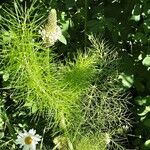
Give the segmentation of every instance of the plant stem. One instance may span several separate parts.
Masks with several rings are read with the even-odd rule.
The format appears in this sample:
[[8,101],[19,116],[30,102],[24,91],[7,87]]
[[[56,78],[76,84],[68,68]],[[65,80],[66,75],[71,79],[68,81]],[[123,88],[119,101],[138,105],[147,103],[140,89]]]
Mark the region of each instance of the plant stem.
[[70,150],[74,150],[72,142],[70,140],[67,135],[68,135],[68,133],[66,125],[65,117],[63,111],[61,114],[61,126],[64,130],[67,137],[67,140],[68,146]]
[[9,122],[9,117],[7,115],[6,110],[3,110],[2,117],[4,121],[4,123],[5,121],[8,128],[9,132],[13,139],[17,138],[16,137],[14,128],[12,127],[10,121]]
[[85,0],[85,10],[84,23],[84,46],[86,49],[87,45],[87,18],[88,4],[88,0]]

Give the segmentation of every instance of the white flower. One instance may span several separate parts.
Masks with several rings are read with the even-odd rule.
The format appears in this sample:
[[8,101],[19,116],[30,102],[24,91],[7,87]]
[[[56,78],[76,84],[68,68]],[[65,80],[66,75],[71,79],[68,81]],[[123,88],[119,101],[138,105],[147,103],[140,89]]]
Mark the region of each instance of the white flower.
[[39,32],[42,36],[42,38],[44,42],[47,46],[51,46],[55,44],[54,43],[58,40],[62,33],[61,34],[61,30],[59,26],[56,26],[56,30],[52,31],[47,31],[44,27],[41,32],[40,30]]
[[41,34],[41,35],[44,42],[47,47],[54,45],[55,42],[59,39],[62,34],[60,27],[57,25],[57,13],[55,9],[52,9],[49,11],[48,20],[43,29],[38,32]]
[[36,150],[36,144],[38,144],[38,143],[41,139],[41,135],[40,137],[37,133],[36,135],[36,130],[32,129],[30,129],[28,133],[25,129],[24,132],[25,133],[22,133],[20,132],[17,137],[16,142],[16,144],[20,144],[20,148],[24,147],[23,148],[23,150]]

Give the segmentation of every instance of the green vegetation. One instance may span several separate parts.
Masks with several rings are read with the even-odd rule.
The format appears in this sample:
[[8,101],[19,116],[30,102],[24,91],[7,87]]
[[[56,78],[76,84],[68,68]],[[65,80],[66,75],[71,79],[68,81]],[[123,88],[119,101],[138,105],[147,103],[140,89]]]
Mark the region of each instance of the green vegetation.
[[42,136],[41,142],[37,146],[37,150],[118,150],[131,149],[144,150],[149,149],[150,145],[149,104],[150,96],[150,78],[149,80],[150,72],[149,39],[150,27],[149,22],[150,18],[150,14],[149,10],[150,4],[148,0],[140,0],[128,1],[124,0],[110,1],[105,0],[95,1],[86,0],[82,1],[69,0],[51,1],[41,0],[25,1],[13,0],[10,2],[1,2],[0,35],[0,76],[1,80],[0,95],[0,149],[20,150],[19,146],[15,141],[19,132],[25,129],[28,130],[32,128],[36,129],[36,133]]

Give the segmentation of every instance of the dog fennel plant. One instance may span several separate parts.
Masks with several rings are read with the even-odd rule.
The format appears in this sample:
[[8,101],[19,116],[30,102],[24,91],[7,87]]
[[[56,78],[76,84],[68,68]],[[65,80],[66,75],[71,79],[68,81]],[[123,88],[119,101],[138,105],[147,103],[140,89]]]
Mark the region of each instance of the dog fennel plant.
[[[18,1],[14,1],[14,8],[7,8],[3,9],[5,16],[2,16],[1,31],[1,42],[2,48],[0,53],[1,61],[1,71],[9,74],[8,87],[10,89],[12,98],[19,102],[24,102],[27,106],[29,103],[31,107],[35,107],[37,111],[50,119],[54,119],[53,134],[60,132],[60,135],[55,137],[54,138],[55,147],[52,149],[73,150],[106,150],[106,148],[125,149],[113,140],[119,129],[123,129],[124,126],[129,126],[129,120],[126,114],[127,110],[127,98],[124,94],[124,92],[118,80],[118,73],[117,69],[118,65],[117,55],[114,50],[107,46],[104,42],[97,39],[92,36],[90,38],[92,46],[83,52],[79,51],[76,56],[74,56],[73,61],[66,59],[64,63],[56,61],[57,56],[54,52],[53,48],[45,46],[38,31],[42,23],[42,17],[37,13],[39,8],[37,4],[38,1],[33,1],[30,7],[22,6]],[[48,18],[48,23],[52,19]],[[55,20],[55,25],[57,25],[57,20]],[[44,27],[48,27],[46,23]]]

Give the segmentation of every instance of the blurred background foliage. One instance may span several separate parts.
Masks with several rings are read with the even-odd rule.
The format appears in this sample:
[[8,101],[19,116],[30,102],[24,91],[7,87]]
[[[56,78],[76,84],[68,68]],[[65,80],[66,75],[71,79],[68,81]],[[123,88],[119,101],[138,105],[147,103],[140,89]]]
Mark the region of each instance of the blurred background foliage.
[[[89,43],[88,37],[91,33],[99,36],[107,41],[116,48],[121,59],[120,69],[122,73],[119,77],[122,83],[127,90],[131,91],[133,98],[130,102],[134,105],[130,107],[133,114],[133,127],[129,136],[129,144],[128,148],[134,148],[138,150],[150,149],[150,0],[38,0],[43,6],[40,11],[43,11],[43,15],[46,17],[49,9],[54,8],[58,11],[58,22],[62,29],[64,36],[68,43],[65,45],[60,42],[56,43],[56,51],[60,56],[60,58],[66,58],[70,53],[70,59],[73,53],[78,49],[82,49],[90,46],[90,41]],[[7,74],[1,73],[1,80],[4,80],[6,82],[9,77]],[[5,122],[0,119],[0,125],[3,126],[7,123],[7,117],[3,115]],[[1,0],[1,5],[13,2],[10,0]],[[2,92],[2,99],[6,96],[3,90]],[[10,111],[9,110],[1,110],[5,115],[5,111]],[[2,103],[0,107],[7,104]],[[30,0],[26,1],[30,4]],[[23,0],[19,1],[23,3]],[[0,9],[0,14],[2,11]],[[12,122],[14,120],[11,118]]]

